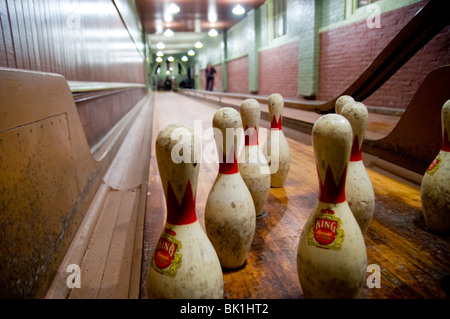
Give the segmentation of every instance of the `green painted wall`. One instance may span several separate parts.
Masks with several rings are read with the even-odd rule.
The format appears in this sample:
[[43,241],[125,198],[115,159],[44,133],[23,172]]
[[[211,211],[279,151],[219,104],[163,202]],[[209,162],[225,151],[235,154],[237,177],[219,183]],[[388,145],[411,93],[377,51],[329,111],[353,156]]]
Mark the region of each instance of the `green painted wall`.
[[194,67],[195,60],[191,56],[187,62],[183,62],[180,58],[184,55],[171,55],[174,57],[174,61],[172,63],[172,70],[169,70],[169,65],[167,62],[169,55],[163,57],[163,62],[159,63],[155,62],[156,58],[156,54],[151,54],[150,62],[147,72],[149,72],[148,77],[151,83],[151,87],[154,91],[158,89],[158,84],[164,82],[168,76],[177,81],[178,85],[184,80],[186,80],[188,75],[188,70],[189,66]]
[[298,93],[307,96],[315,96],[317,88],[318,38],[318,30],[321,17],[316,8],[316,4],[309,0],[288,0],[287,21],[287,36],[273,40],[269,39],[269,30],[268,1],[257,9],[248,12],[246,17],[227,31],[215,38],[205,37],[203,41],[204,47],[198,51],[197,60],[200,69],[204,69],[209,61],[212,65],[223,64],[223,87],[225,91],[227,86],[226,71],[226,62],[235,59],[247,56],[249,63],[249,92],[258,93],[258,52],[262,49],[266,49],[279,46],[292,41],[298,41],[299,49],[299,80]]
[[[205,69],[208,63],[211,63],[213,66],[218,65],[223,65],[224,61],[224,55],[227,53],[224,49],[224,39],[226,35],[219,33],[219,35],[215,37],[211,37],[207,35],[200,41],[203,43],[203,48],[195,50],[196,54],[197,70],[200,74],[196,74],[195,81],[195,89],[201,89],[200,84],[200,77],[202,74],[201,70]],[[226,87],[226,79],[224,79],[224,91]]]
[[318,30],[321,20],[321,7],[322,1],[292,0],[288,2],[287,20],[288,22],[288,34],[289,38],[298,38],[298,94],[307,97],[314,97],[317,93],[318,73],[319,43]]
[[[207,36],[203,39],[204,47],[197,51],[196,59],[198,70],[204,69],[209,62],[215,65],[222,65],[223,89],[227,90],[227,83],[226,62],[235,59],[247,56],[249,63],[249,92],[258,93],[258,52],[285,44],[294,41],[298,41],[298,95],[314,98],[318,91],[318,80],[319,46],[320,32],[334,28],[366,18],[368,14],[364,8],[354,9],[353,0],[322,0],[318,1],[304,0],[287,0],[287,35],[276,39],[269,39],[270,20],[269,16],[270,0],[267,0],[262,6],[247,13],[246,17],[227,31],[214,38]],[[380,5],[381,12],[387,12],[420,0],[381,0],[376,3]],[[199,88],[200,81],[197,76],[195,88]]]

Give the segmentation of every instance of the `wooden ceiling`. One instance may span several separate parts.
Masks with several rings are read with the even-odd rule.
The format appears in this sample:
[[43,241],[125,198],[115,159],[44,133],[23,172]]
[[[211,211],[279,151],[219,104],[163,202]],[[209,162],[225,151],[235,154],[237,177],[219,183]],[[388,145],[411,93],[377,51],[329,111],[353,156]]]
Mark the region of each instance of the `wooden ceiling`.
[[[247,12],[262,5],[266,0],[167,0],[135,0],[137,8],[141,21],[145,33],[149,34],[160,33],[169,27],[173,32],[207,32],[211,27],[211,22],[218,31],[224,31],[228,29],[247,15],[235,15],[231,12],[235,5],[239,3]],[[172,15],[165,15],[165,9],[173,2],[180,8],[180,12]]]

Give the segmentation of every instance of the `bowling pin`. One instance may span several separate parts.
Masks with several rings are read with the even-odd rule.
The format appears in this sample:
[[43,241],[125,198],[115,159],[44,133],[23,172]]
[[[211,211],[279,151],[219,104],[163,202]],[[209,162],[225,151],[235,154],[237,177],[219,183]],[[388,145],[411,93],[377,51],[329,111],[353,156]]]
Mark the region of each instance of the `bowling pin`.
[[421,199],[424,217],[427,227],[431,230],[437,232],[450,232],[450,100],[447,100],[444,104],[441,111],[442,143],[441,149],[436,157],[424,174],[421,184]]
[[336,100],[335,105],[335,113],[337,114],[341,114],[341,111],[345,104],[349,103],[353,103],[354,101],[353,97],[352,97],[348,95],[342,95]]
[[252,197],[239,171],[236,153],[239,149],[237,133],[243,133],[241,118],[239,112],[232,108],[226,107],[216,112],[213,118],[214,135],[219,159],[219,172],[208,196],[205,207],[205,226],[207,234],[216,251],[222,266],[230,269],[237,268],[243,265],[252,242],[255,230],[256,218],[255,208]]
[[300,283],[305,298],[357,298],[361,292],[366,274],[367,260],[366,249],[363,236],[346,200],[345,193],[345,183],[352,142],[352,131],[350,123],[341,115],[333,114],[328,114],[319,118],[313,126],[312,139],[319,180],[319,196],[318,201],[304,226],[300,239],[297,254],[297,266]]
[[368,111],[365,105],[360,102],[354,102],[352,103],[346,103],[342,109],[340,114],[346,118],[351,123],[353,134],[353,143],[347,173],[345,193],[347,201],[352,211],[354,216],[360,227],[364,236],[373,217],[375,202],[375,197],[372,183],[362,160],[362,147],[368,119]]
[[277,188],[283,186],[288,174],[290,166],[290,149],[286,138],[282,130],[282,115],[284,108],[284,102],[283,98],[280,94],[276,93],[269,96],[268,104],[269,116],[271,122],[271,126],[264,149],[264,153],[270,168],[271,178],[271,187]]
[[262,213],[263,207],[268,197],[270,189],[270,171],[265,157],[258,143],[260,114],[260,104],[254,99],[247,99],[242,102],[240,109],[240,113],[245,134],[245,146],[240,154],[238,167],[240,173],[252,196],[255,207],[256,216],[260,216]]
[[[197,160],[200,156],[201,149],[199,141],[194,137],[194,131],[189,127],[182,125],[169,125],[160,131],[156,140],[156,158],[166,200],[167,210],[167,218],[161,235],[153,253],[148,270],[147,283],[149,298],[192,299],[206,298],[211,299],[223,298],[223,276],[221,266],[217,255],[212,245],[197,218],[195,207],[195,202],[199,169],[200,165]],[[185,161],[178,156],[182,148]]]

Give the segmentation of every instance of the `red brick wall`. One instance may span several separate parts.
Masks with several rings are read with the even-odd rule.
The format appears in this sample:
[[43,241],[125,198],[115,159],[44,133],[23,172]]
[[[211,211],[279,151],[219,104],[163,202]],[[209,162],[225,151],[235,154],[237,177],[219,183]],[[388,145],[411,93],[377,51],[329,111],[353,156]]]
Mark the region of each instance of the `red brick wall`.
[[247,56],[236,59],[227,62],[227,92],[236,93],[249,93],[249,70],[248,66],[249,64]]
[[[216,91],[223,92],[222,70],[222,67],[219,63],[218,65],[213,65],[213,66],[216,71],[216,73],[214,78],[214,82],[213,91]],[[205,69],[200,70],[200,88],[198,89],[205,90],[206,90],[206,84]]]
[[259,59],[258,63],[259,71],[258,79],[259,83],[259,89],[258,94],[265,95],[269,95],[273,93],[278,93],[282,95],[286,98],[294,98],[298,97],[298,45],[297,41],[293,41],[293,42],[270,49],[264,50],[259,52]]
[[[320,33],[320,39],[319,78],[318,99],[327,100],[337,96],[354,81],[357,77],[381,51],[387,44],[425,3],[421,2],[406,7],[382,14],[380,18],[381,28],[368,28],[365,20],[332,30]],[[365,105],[398,108],[406,108],[414,94],[426,75],[438,66],[450,63],[449,45],[450,41],[450,27],[447,27],[433,39],[409,61],[375,93],[364,101]]]

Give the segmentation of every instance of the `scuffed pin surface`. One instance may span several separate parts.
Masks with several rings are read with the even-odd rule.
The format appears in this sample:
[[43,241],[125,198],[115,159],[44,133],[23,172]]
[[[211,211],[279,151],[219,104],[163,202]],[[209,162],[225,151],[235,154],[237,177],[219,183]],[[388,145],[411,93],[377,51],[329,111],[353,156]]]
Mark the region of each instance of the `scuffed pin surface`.
[[425,173],[422,180],[421,187],[421,199],[424,217],[428,228],[433,231],[440,232],[450,232],[450,100],[447,100],[442,107],[441,116],[442,137],[443,143],[440,151]]
[[[240,174],[224,174],[218,173],[207,199],[205,209],[205,226],[207,234],[213,245],[219,257],[222,266],[229,269],[237,268],[243,265],[252,242],[255,230],[256,222],[255,209],[252,197]],[[222,132],[222,139],[215,133],[216,142],[218,147],[219,158],[222,158],[221,149],[226,152],[226,148],[221,145],[227,145],[226,138],[226,128],[238,129],[242,129],[242,122],[239,113],[235,110],[231,108],[223,108],[216,112],[213,118],[213,127]],[[231,151],[239,149],[236,138],[232,143],[233,147]],[[233,154],[224,153],[224,158],[233,158]]]
[[335,105],[335,113],[340,115],[343,108],[347,103],[351,103],[355,102],[353,98],[354,97],[352,97],[348,95],[342,95],[336,100]]
[[271,187],[279,188],[283,186],[288,174],[290,167],[290,161],[291,159],[289,145],[285,136],[281,128],[282,115],[284,108],[284,101],[282,95],[275,93],[269,96],[268,104],[269,116],[273,127],[274,121],[279,125],[279,129],[271,129],[269,132],[265,147],[264,148],[264,153],[269,164],[271,175]]
[[[169,276],[168,272],[173,265],[172,262],[168,267],[161,269],[154,264],[156,248],[153,253],[152,260],[148,269],[147,282],[148,296],[152,298],[196,299],[203,298],[214,299],[223,298],[223,275],[219,260],[213,247],[196,217],[194,222],[187,224],[177,225],[166,222],[160,238],[164,238],[176,244],[178,249],[173,256],[174,260],[178,259],[179,263],[175,268],[175,276]],[[199,158],[201,150],[193,131],[190,127],[183,125],[169,125],[160,131],[156,140],[156,154],[159,172],[167,201],[168,193],[168,183],[170,182],[178,204],[182,205],[186,192],[186,188],[192,186],[193,199],[195,208],[195,195],[197,191],[198,174],[200,165],[195,161]],[[180,158],[174,160],[172,151],[177,144],[182,147],[174,154],[185,155],[184,160],[177,164]]]
[[[363,236],[346,200],[342,202],[333,203],[323,202],[319,200],[304,226],[300,239],[297,255],[297,268],[300,282],[305,298],[355,298],[359,297],[363,288],[364,279],[366,274],[367,260],[366,249]],[[352,133],[351,127],[348,121],[340,115],[328,114],[318,119],[313,128],[313,144],[319,176],[319,180],[322,185],[326,185],[326,172],[331,170],[331,183],[340,184],[342,178],[345,178],[345,168],[348,163],[351,149]],[[315,236],[317,220],[322,218],[329,220],[338,220],[335,237],[330,243],[322,244],[316,241]]]
[[361,150],[364,139],[368,117],[368,111],[365,105],[359,102],[346,103],[341,110],[341,114],[350,122],[353,132],[353,147],[352,152],[359,158],[354,160],[351,159],[348,166],[346,184],[346,198],[351,209],[360,227],[364,236],[371,222],[374,213],[375,205],[375,196],[372,183],[369,177],[361,157]]
[[221,268],[216,253],[204,234],[204,231],[199,223],[195,222],[184,226],[167,224],[164,229],[169,228],[176,233],[182,244],[180,251],[182,258],[181,266],[177,270],[176,276],[171,278],[154,270],[151,264],[148,271],[147,284],[148,294],[149,298],[162,299],[219,299],[223,298],[223,277]]
[[262,214],[263,207],[268,197],[270,189],[270,171],[265,157],[259,146],[258,142],[260,115],[260,104],[254,99],[247,99],[242,102],[240,110],[243,126],[249,136],[249,145],[245,145],[239,157],[239,171],[252,196],[255,206],[256,217]]

